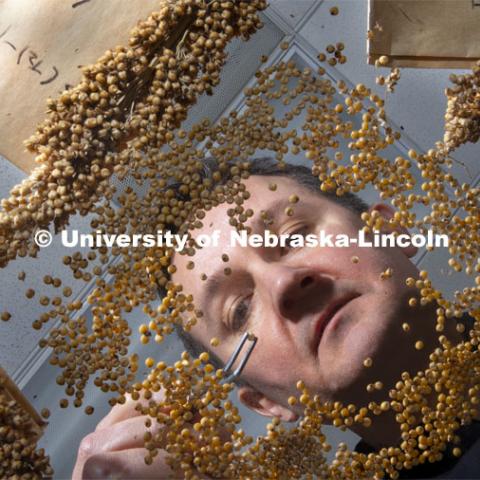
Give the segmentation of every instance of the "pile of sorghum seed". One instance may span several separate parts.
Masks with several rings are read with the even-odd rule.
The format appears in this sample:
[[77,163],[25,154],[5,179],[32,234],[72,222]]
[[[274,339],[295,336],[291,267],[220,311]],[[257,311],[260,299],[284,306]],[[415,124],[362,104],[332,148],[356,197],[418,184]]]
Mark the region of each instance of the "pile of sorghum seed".
[[49,463],[49,457],[45,455],[44,449],[37,449],[37,440],[38,432],[32,426],[32,420],[29,414],[13,399],[0,389],[0,478],[17,479],[27,480],[51,478],[53,473]]
[[[288,431],[274,418],[265,437],[254,440],[236,427],[241,418],[227,396],[233,386],[222,384],[223,372],[215,370],[206,353],[195,359],[184,353],[174,366],[148,359],[145,363],[150,372],[141,383],[134,378],[139,368],[139,356],[128,354],[131,336],[138,333],[141,343],[160,342],[179,325],[190,331],[202,316],[192,295],[169,278],[175,271],[172,248],[93,248],[87,255],[77,252],[62,259],[74,279],[96,283],[87,300],[91,307],[92,324],[80,313],[82,302],[69,299],[72,289],[47,274],[43,283],[63,291],[50,298],[27,289],[25,294],[48,308],[32,325],[39,329],[54,319],[58,324],[39,345],[53,349],[50,362],[61,370],[56,382],[66,389],[60,407],[83,406],[84,389],[90,380],[103,391],[113,393],[110,404],[125,403],[127,394],[151,401],[142,411],[168,428],[166,436],[145,435],[146,462],[150,464],[160,448],[167,450],[172,468],[193,479],[198,473],[225,478],[311,478],[314,474],[324,478],[397,478],[401,469],[440,459],[448,445],[455,445],[457,428],[471,421],[477,411],[480,363],[477,351],[480,315],[473,309],[480,298],[478,190],[458,182],[448,170],[452,162],[442,145],[389,160],[384,151],[401,137],[386,121],[385,101],[363,84],[352,87],[326,78],[324,69],[299,69],[292,60],[269,66],[256,73],[257,84],[247,89],[244,113],[233,112],[212,126],[207,119],[186,131],[178,127],[199,93],[212,93],[225,59],[224,44],[235,35],[250,36],[260,25],[256,12],[265,7],[265,2],[184,1],[167,3],[135,30],[128,47],[119,47],[105,54],[96,65],[85,68],[82,83],[49,102],[50,114],[29,143],[40,165],[30,178],[12,190],[11,197],[1,203],[0,232],[3,239],[0,260],[3,265],[17,256],[37,254],[30,237],[35,228],[52,224],[63,229],[72,213],[92,213],[91,231],[104,233],[153,234],[171,228],[185,234],[201,227],[205,212],[227,201],[230,225],[241,230],[255,213],[242,204],[250,197],[243,180],[249,177],[249,162],[257,150],[270,150],[281,166],[288,153],[305,156],[324,193],[340,196],[372,186],[398,210],[389,222],[373,212],[362,215],[366,230],[399,227],[426,229],[450,235],[450,267],[476,277],[472,285],[447,301],[422,271],[418,279],[407,278],[407,285],[418,288],[418,297],[409,301],[411,308],[436,303],[439,346],[430,356],[429,368],[412,377],[405,372],[383,400],[357,406],[323,402],[298,381],[299,396],[287,401],[305,406],[305,415],[299,426]],[[367,428],[393,411],[403,442],[367,455],[351,452],[342,444],[330,466],[324,456],[330,449],[321,426],[329,422],[343,430],[357,423]],[[445,325],[468,312],[476,320],[468,341],[452,346],[443,335]],[[107,181],[113,172],[122,178],[128,175],[149,188],[142,198],[130,187],[118,195],[119,209],[113,203],[115,188]],[[463,81],[455,94],[459,111],[471,104],[472,84]],[[135,333],[124,316],[141,305],[147,321]],[[194,258],[197,246],[192,239],[183,254],[191,256],[190,271],[203,282],[208,273],[195,270]],[[219,164],[210,179],[201,175],[206,155],[214,156]],[[288,110],[278,119],[270,102],[279,99]],[[423,219],[417,219],[411,209],[420,204],[429,208]],[[412,169],[419,169],[422,179],[421,193],[413,193],[416,182]],[[476,123],[470,123],[462,141],[475,140]],[[159,307],[152,307],[159,286],[166,292]],[[381,392],[383,385],[379,380],[366,386],[369,391]],[[299,130],[288,126],[301,114],[305,118]],[[159,403],[151,397],[162,388],[166,399]],[[438,398],[433,408],[426,400],[434,391]],[[412,349],[424,349],[422,341],[413,338]],[[299,199],[289,195],[292,212]],[[114,277],[109,284],[102,277],[105,271]],[[386,282],[395,272],[388,269],[383,274]],[[342,145],[350,152],[349,163],[344,157]],[[225,257],[225,275],[232,274]],[[448,198],[447,189],[453,190],[455,199]],[[341,43],[331,53],[344,51]],[[408,322],[401,326],[408,333]]]

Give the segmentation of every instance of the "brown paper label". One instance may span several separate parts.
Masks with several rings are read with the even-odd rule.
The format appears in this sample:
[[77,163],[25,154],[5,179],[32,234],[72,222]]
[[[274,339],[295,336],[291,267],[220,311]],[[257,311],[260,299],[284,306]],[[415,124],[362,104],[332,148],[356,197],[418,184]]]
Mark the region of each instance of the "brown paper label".
[[480,57],[480,0],[369,0],[369,37],[368,46],[369,62],[373,63],[380,56],[385,55],[390,57],[390,66],[450,68],[470,68]]
[[24,0],[0,0],[0,97],[2,101],[0,112],[0,154],[26,172],[30,171],[36,166],[33,155],[25,151],[23,141],[33,134],[36,126],[45,116],[47,98],[56,96],[68,87],[77,84],[81,77],[79,66],[94,63],[107,49],[126,44],[131,30],[139,20],[145,18],[160,5],[158,0],[133,1],[129,0],[44,0],[40,1]]

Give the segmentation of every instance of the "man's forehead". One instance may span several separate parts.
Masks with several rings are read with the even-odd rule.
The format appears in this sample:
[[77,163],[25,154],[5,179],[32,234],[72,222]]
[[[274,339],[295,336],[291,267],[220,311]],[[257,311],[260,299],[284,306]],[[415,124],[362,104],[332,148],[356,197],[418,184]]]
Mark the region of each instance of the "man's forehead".
[[[293,194],[301,195],[304,199],[306,195],[322,200],[321,196],[312,192],[304,186],[300,184],[295,180],[284,176],[273,176],[253,175],[244,182],[250,197],[244,201],[242,205],[244,209],[253,209],[255,218],[263,211],[271,213],[278,209],[279,205],[287,204],[289,196]],[[193,238],[203,233],[210,233],[214,230],[220,230],[223,235],[233,229],[229,221],[229,217],[226,212],[230,209],[234,209],[237,205],[234,203],[225,202],[205,212],[205,216],[202,221],[203,225],[201,228],[191,230],[190,233]],[[245,223],[247,225],[251,224],[252,219],[248,219]]]
[[[253,175],[244,181],[246,189],[251,196],[242,203],[244,210],[252,209],[255,215],[243,223],[247,226],[251,226],[258,231],[263,221],[259,219],[262,211],[268,212],[266,218],[273,218],[278,219],[282,216],[292,194],[296,194],[301,200],[318,201],[324,200],[321,196],[300,184],[294,179],[285,176],[267,175]],[[174,277],[182,276],[182,283],[190,283],[185,273],[190,274],[195,278],[194,282],[198,284],[197,279],[203,272],[208,275],[217,259],[224,253],[231,253],[230,235],[234,228],[230,223],[230,218],[227,213],[229,209],[234,209],[238,204],[225,202],[206,211],[200,228],[195,228],[189,232],[193,239],[197,239],[201,235],[212,236],[215,232],[218,236],[218,241],[216,245],[196,249],[194,256],[175,254],[174,262],[177,267],[177,272]],[[193,270],[187,270],[186,264],[192,260],[196,266]]]

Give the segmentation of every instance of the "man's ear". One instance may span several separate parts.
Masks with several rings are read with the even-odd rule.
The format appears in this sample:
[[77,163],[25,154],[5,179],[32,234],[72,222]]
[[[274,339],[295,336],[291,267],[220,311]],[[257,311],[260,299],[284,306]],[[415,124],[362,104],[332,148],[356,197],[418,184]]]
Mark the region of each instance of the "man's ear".
[[[370,213],[374,210],[378,211],[382,217],[388,221],[389,220],[394,217],[395,209],[389,205],[381,203],[375,203],[369,207],[368,213]],[[410,246],[400,248],[408,258],[412,257],[418,252],[418,248],[412,245],[408,245]],[[403,227],[399,227],[393,228],[387,226],[386,232],[389,233],[396,231],[401,234],[411,235],[407,229]]]
[[263,394],[249,386],[241,386],[238,390],[238,398],[246,407],[264,416],[271,417],[278,417],[280,420],[288,422],[296,421],[298,419],[298,415],[291,410],[271,400]]

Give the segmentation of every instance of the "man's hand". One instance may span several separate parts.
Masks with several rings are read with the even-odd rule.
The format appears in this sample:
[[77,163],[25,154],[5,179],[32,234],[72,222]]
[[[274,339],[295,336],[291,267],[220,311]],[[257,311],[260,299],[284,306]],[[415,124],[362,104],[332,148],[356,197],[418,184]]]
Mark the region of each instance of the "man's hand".
[[[125,404],[115,406],[111,411],[97,426],[96,430],[84,438],[81,443],[73,473],[73,480],[114,478],[121,479],[162,479],[171,477],[173,472],[165,462],[166,452],[161,449],[150,466],[144,462],[147,451],[144,447],[144,434],[149,430],[154,436],[161,431],[162,427],[152,420],[152,426],[147,429],[145,422],[149,417],[143,415],[134,408],[138,402],[128,398]],[[155,400],[159,401],[158,395]]]

